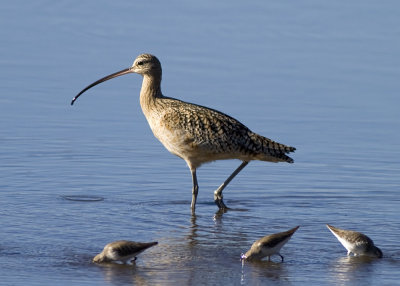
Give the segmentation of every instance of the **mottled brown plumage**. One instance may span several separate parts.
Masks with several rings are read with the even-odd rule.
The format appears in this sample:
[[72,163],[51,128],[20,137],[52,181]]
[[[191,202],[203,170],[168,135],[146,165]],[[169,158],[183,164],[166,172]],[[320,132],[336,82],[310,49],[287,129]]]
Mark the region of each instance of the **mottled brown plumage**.
[[283,263],[284,257],[280,253],[280,249],[289,241],[292,236],[297,230],[299,226],[291,229],[287,231],[268,235],[254,242],[249,250],[244,254],[243,254],[241,258],[248,261],[256,260],[260,260],[267,256],[269,260],[271,256],[276,254],[280,256]]
[[371,239],[366,235],[362,233],[350,230],[346,230],[334,227],[334,226],[327,224],[327,227],[346,249],[348,257],[352,252],[356,256],[360,255],[363,256],[367,256],[380,258],[383,256],[381,250],[377,247],[375,245],[372,239]]
[[136,256],[145,250],[159,243],[157,242],[149,242],[149,243],[129,241],[125,240],[115,241],[110,243],[105,246],[102,252],[97,255],[93,258],[93,262],[97,263],[110,262],[115,262],[119,261],[125,264],[129,261],[136,261]]
[[131,67],[98,80],[81,91],[73,100],[71,104],[84,92],[90,88],[106,80],[128,73],[137,73],[143,76],[142,87],[140,93],[140,103],[144,114],[155,136],[169,151],[185,160],[192,173],[193,186],[191,207],[194,212],[198,190],[196,169],[204,163],[224,159],[238,159],[243,162],[222,185],[214,192],[214,200],[221,209],[227,208],[222,199],[222,191],[231,180],[252,160],[293,163],[293,159],[285,154],[295,151],[295,148],[281,144],[253,132],[237,120],[223,113],[213,109],[164,96],[161,91],[162,68],[160,62],[155,56],[148,54],[142,54],[137,57]]

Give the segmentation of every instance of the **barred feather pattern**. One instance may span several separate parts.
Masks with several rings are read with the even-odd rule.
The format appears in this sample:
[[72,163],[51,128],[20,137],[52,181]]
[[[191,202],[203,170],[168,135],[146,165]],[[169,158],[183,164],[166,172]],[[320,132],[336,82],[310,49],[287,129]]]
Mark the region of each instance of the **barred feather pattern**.
[[187,161],[192,161],[194,167],[197,167],[206,162],[223,159],[239,159],[245,161],[258,160],[274,162],[284,162],[293,163],[293,159],[286,155],[287,153],[294,152],[295,148],[279,143],[255,133],[237,120],[223,113],[213,109],[198,105],[189,103],[175,99],[165,97],[156,99],[153,109],[153,115],[159,119],[149,121],[149,123],[153,121],[157,122],[158,128],[153,126],[152,128],[155,135],[167,148],[171,152],[181,157]]

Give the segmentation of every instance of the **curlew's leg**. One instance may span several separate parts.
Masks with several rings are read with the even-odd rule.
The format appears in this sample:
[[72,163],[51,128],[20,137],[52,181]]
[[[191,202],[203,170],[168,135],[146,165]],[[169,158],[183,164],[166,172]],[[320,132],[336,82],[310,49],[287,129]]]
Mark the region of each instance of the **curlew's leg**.
[[284,257],[279,253],[278,254],[281,258],[281,262],[285,261],[284,260]]
[[227,206],[224,204],[223,199],[222,192],[224,189],[235,176],[250,162],[244,161],[243,161],[241,165],[226,179],[224,183],[222,183],[219,187],[214,193],[214,200],[217,205],[219,208],[220,209],[227,209]]
[[198,184],[197,180],[196,169],[193,169],[191,168],[192,179],[193,183],[192,196],[192,200],[191,205],[192,213],[196,212],[195,211],[195,207],[198,193]]

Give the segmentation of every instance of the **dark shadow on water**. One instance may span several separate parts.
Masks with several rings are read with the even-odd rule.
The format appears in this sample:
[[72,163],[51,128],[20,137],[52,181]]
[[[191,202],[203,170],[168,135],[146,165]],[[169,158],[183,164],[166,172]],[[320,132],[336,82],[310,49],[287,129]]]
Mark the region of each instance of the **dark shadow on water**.
[[227,209],[218,209],[215,213],[213,218],[216,223],[221,222],[221,220],[226,213],[231,212],[248,212],[249,210],[250,209],[240,208],[232,208],[228,207]]
[[[21,255],[23,254],[19,251],[8,248],[7,248],[0,246],[0,257],[3,256],[12,256]],[[15,249],[17,249],[16,247]]]
[[60,197],[65,200],[69,201],[84,202],[96,202],[103,201],[104,199],[103,197],[90,195],[61,195]]

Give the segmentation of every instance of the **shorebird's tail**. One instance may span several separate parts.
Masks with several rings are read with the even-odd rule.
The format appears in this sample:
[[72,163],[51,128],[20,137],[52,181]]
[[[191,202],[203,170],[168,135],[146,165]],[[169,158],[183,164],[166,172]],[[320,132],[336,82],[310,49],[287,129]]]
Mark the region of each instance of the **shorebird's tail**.
[[260,144],[261,150],[263,154],[267,156],[267,158],[271,158],[276,160],[267,159],[267,161],[282,162],[293,163],[294,161],[292,158],[285,154],[287,154],[293,152],[297,149],[296,148],[276,142],[270,139],[254,133],[254,134],[258,138],[254,138],[256,142]]

